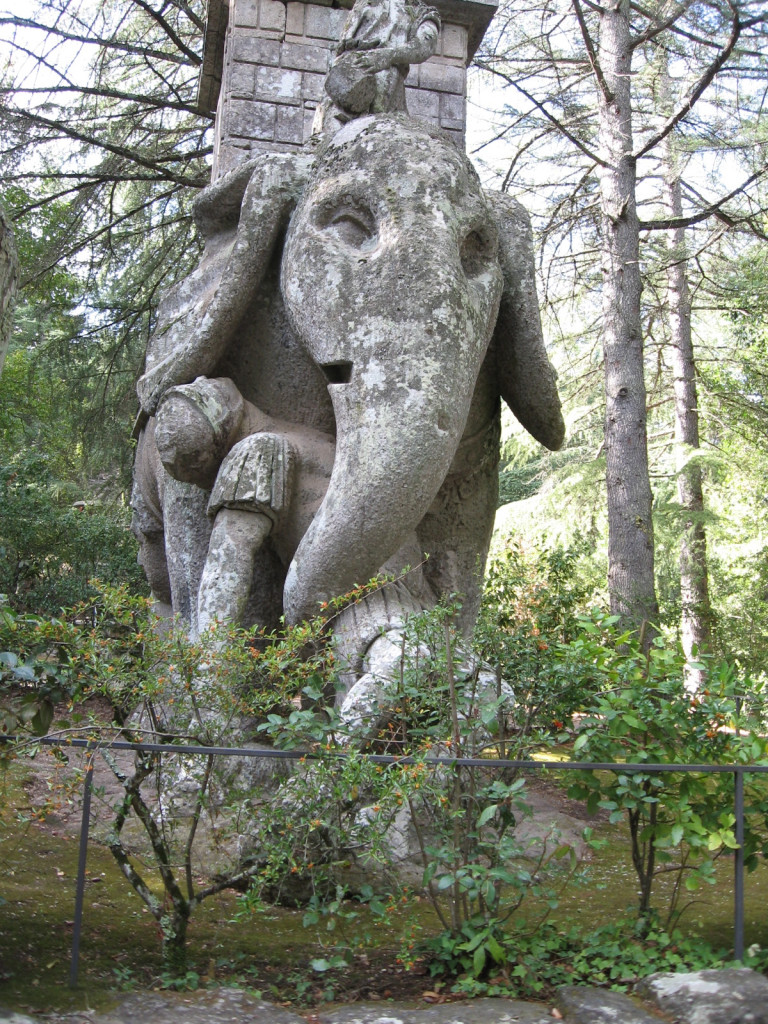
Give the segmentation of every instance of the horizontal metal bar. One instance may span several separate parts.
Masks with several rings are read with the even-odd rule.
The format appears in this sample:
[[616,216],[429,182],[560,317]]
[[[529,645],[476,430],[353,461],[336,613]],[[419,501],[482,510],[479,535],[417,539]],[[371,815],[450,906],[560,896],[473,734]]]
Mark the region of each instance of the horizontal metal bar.
[[[424,764],[490,768],[496,767],[539,768],[577,770],[605,770],[619,772],[734,774],[768,773],[768,765],[647,763],[639,762],[601,762],[484,758],[464,758],[447,756],[428,756],[369,754],[359,755],[375,764]],[[318,760],[326,756],[343,759],[353,756],[343,751],[329,751],[279,750],[269,748],[209,746],[182,744],[130,742],[124,740],[104,741],[65,737],[45,736],[34,739],[35,743],[52,746],[83,748],[87,750],[133,750],[141,752],[193,755],[298,760]],[[0,736],[0,742],[16,742],[20,737]]]

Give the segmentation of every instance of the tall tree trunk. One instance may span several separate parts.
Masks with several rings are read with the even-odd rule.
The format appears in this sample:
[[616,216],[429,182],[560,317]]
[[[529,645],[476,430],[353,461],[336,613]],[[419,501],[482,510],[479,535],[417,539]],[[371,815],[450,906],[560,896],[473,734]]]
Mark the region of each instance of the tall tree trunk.
[[639,229],[636,205],[636,161],[633,155],[632,125],[630,19],[630,0],[608,0],[600,10],[599,48],[593,65],[599,88],[599,118],[601,153],[602,251],[605,385],[606,410],[605,419],[606,479],[609,535],[608,548],[608,585],[612,611],[641,631],[648,644],[658,611],[655,587],[652,500],[648,466],[646,423],[646,397],[640,300],[642,287],[639,260]]
[[[695,364],[691,328],[691,309],[686,257],[685,228],[677,227],[668,232],[669,259],[667,269],[669,317],[674,387],[676,464],[678,500],[685,513],[680,551],[681,611],[681,632],[683,649],[689,664],[695,657],[695,651],[707,651],[711,645],[711,610],[709,597],[706,536],[702,519],[704,506],[701,467],[691,456],[699,447],[699,419]],[[680,181],[671,142],[668,137],[664,142],[663,167],[665,195],[671,218],[683,218]],[[702,672],[687,665],[686,684],[693,691],[702,685]]]
[[10,222],[0,206],[0,375],[2,371],[11,334],[13,302],[17,287],[19,270],[17,256]]

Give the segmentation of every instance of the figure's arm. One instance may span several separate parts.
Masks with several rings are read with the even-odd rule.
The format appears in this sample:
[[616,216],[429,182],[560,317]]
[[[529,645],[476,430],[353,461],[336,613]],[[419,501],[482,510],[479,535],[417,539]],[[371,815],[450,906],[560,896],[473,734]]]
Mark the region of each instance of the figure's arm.
[[439,36],[440,25],[439,20],[428,17],[421,22],[408,40],[404,44],[393,46],[386,46],[358,51],[357,59],[360,66],[374,72],[382,71],[394,66],[402,66],[421,63],[427,60],[435,53]]
[[199,268],[175,287],[160,309],[157,327],[148,347],[146,369],[137,386],[143,413],[152,415],[169,387],[192,382],[197,376],[210,374],[221,359],[267,269],[280,231],[285,227],[311,168],[311,157],[291,154],[274,154],[239,168],[204,192],[197,204],[196,219],[206,237],[206,250]]
[[554,370],[549,361],[544,344],[535,280],[532,234],[529,217],[521,205],[502,193],[486,193],[494,212],[499,232],[499,259],[505,284],[493,340],[500,394],[522,425],[541,443],[553,451],[563,444],[565,430]]

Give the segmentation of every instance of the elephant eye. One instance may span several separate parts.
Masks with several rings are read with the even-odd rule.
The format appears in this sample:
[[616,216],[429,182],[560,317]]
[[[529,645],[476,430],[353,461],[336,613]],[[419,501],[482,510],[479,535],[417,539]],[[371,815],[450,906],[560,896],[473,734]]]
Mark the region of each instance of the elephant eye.
[[375,218],[369,209],[359,204],[346,204],[341,207],[321,208],[316,219],[317,225],[325,232],[329,233],[347,246],[357,249],[370,249],[376,243],[378,234]]
[[496,254],[497,244],[493,233],[482,230],[473,230],[467,234],[460,246],[460,258],[463,270],[467,277],[474,277],[483,272]]

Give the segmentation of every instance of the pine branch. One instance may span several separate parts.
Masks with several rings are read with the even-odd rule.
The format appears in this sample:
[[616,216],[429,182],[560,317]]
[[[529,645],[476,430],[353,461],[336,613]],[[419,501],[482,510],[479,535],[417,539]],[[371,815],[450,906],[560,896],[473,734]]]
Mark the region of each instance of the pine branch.
[[613,92],[609,87],[602,70],[581,6],[580,0],[571,0],[573,8],[587,52],[590,64],[601,93],[606,103],[611,103],[613,99]]
[[768,175],[768,167],[764,167],[751,175],[739,186],[715,202],[709,204],[697,213],[682,217],[673,217],[640,222],[641,230],[651,231],[690,227],[711,217],[719,215],[726,224],[732,225],[738,222],[742,223],[751,219],[747,217],[734,218],[724,212],[722,208],[725,204],[740,194],[744,193],[749,186],[762,179]]
[[688,97],[678,109],[667,120],[660,130],[649,139],[639,152],[635,153],[635,158],[639,159],[653,149],[674,130],[677,125],[685,118],[725,64],[731,55],[746,23],[741,22],[738,10],[733,0],[726,0],[733,16],[730,37],[718,56],[701,76],[690,92]]
[[0,17],[0,25],[7,25],[44,32],[65,41],[75,42],[102,47],[107,50],[113,50],[133,54],[148,59],[152,59],[182,65],[192,64],[199,67],[202,63],[202,59],[198,55],[193,55],[194,59],[178,54],[149,47],[144,47],[134,44],[122,42],[112,37],[91,36],[67,32],[55,26],[50,26],[39,23],[32,20],[15,16],[9,17]]

